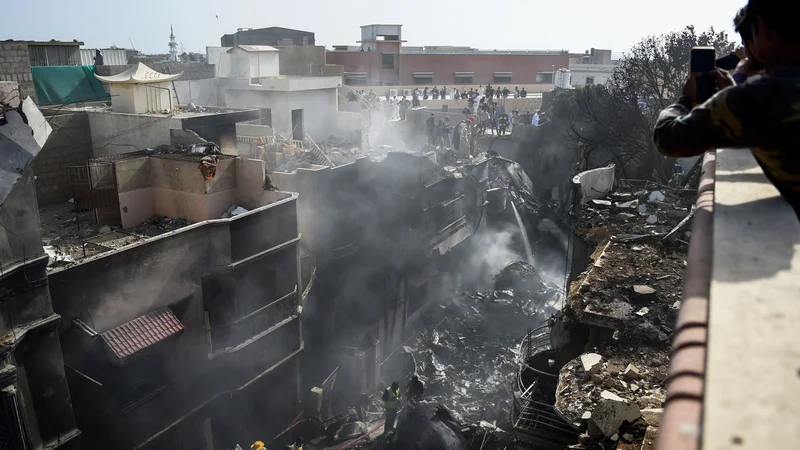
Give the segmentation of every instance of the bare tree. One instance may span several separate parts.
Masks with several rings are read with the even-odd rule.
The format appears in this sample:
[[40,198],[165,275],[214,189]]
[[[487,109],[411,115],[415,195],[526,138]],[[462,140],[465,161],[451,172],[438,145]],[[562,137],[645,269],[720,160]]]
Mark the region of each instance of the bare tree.
[[666,158],[660,157],[655,150],[652,140],[652,130],[660,111],[675,101],[680,94],[689,70],[690,49],[694,46],[713,46],[720,56],[730,53],[736,47],[725,32],[717,32],[713,29],[697,34],[693,26],[687,26],[683,31],[644,38],[626,53],[618,63],[611,78],[605,85],[585,87],[572,96],[575,106],[571,125],[568,130],[568,135],[582,152],[585,162],[592,155],[603,155],[599,160],[617,163],[624,177],[650,177],[655,175],[665,181],[669,179],[670,173]]

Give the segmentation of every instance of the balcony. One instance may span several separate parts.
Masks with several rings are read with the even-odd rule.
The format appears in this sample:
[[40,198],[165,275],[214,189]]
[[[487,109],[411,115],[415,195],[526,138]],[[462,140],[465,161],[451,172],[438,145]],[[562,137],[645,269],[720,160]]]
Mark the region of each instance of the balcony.
[[796,400],[800,395],[797,331],[800,315],[797,304],[800,269],[800,221],[792,208],[768,180],[750,152],[743,150],[721,150],[705,156],[688,257],[683,300],[675,329],[664,416],[658,442],[658,449],[768,448],[772,449],[795,448],[800,426],[800,406]]

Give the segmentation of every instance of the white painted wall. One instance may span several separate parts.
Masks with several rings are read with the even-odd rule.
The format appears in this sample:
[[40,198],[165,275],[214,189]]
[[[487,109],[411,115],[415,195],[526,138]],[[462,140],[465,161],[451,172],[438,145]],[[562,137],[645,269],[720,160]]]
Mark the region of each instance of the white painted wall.
[[594,77],[594,85],[604,84],[613,74],[615,66],[614,64],[605,65],[601,64],[570,64],[569,69],[571,73],[571,84],[574,86],[585,86],[587,77]]
[[218,95],[217,79],[214,78],[210,79],[193,80],[177,81],[174,82],[178,97],[179,103],[184,104],[193,103],[199,106],[221,106]]
[[279,52],[247,52],[238,48],[234,48],[227,54],[230,55],[231,72],[230,76],[236,78],[250,78],[277,77],[279,74]]
[[216,47],[208,46],[206,49],[207,54],[206,54],[208,63],[215,66],[215,77],[231,77],[231,68],[230,55],[227,53],[232,47]]
[[326,140],[329,136],[328,129],[329,116],[337,112],[336,89],[320,89],[322,90],[299,91],[293,91],[289,93],[288,100],[289,116],[291,124],[291,110],[303,109],[303,113],[304,131],[310,135],[314,140],[318,142]]
[[160,83],[132,84],[111,83],[112,110],[117,113],[140,114],[151,112],[171,112],[171,106],[172,90],[171,83],[167,82]]
[[333,114],[338,114],[336,88],[299,91],[271,91],[252,89],[226,89],[224,97],[226,107],[237,108],[271,108],[273,130],[284,137],[289,138],[292,133],[292,110],[303,109],[303,118],[304,132],[309,134],[315,141],[321,141],[327,139],[330,134],[330,126]]
[[248,89],[227,89],[224,94],[225,106],[232,108],[267,108],[271,109],[272,123],[274,132],[278,133],[287,138],[291,136],[291,111],[288,105],[288,93],[281,91],[271,91]]

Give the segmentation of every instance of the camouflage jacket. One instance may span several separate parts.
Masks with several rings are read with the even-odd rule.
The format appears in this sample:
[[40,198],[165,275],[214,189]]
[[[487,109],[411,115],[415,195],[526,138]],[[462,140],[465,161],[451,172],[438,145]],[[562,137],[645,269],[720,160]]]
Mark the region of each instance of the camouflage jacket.
[[797,210],[800,205],[800,105],[800,66],[789,66],[763,76],[750,79],[745,83],[722,90],[704,103],[692,109],[688,99],[683,98],[661,112],[654,130],[654,141],[659,152],[670,157],[682,157],[700,155],[706,151],[721,148],[750,148],[768,177],[784,196]]

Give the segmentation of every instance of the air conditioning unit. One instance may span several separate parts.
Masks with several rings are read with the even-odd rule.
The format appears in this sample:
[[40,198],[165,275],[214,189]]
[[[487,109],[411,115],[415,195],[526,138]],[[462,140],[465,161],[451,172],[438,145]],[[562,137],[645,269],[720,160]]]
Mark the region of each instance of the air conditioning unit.
[[394,97],[398,95],[398,90],[396,89],[390,89],[390,96]]
[[410,89],[404,89],[404,96],[409,97],[412,95],[412,90]]

